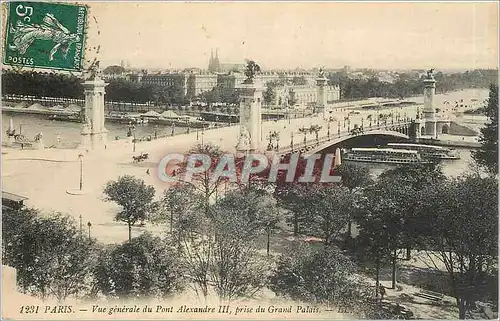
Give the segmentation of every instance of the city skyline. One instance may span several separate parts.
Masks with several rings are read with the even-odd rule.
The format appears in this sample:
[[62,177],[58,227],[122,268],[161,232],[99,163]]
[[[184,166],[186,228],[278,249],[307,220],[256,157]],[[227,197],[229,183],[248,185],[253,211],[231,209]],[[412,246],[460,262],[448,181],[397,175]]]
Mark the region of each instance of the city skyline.
[[388,69],[420,69],[436,67],[443,69],[498,68],[498,4],[493,2],[473,3],[255,3],[101,3],[89,2],[90,10],[88,47],[100,46],[99,58],[102,66],[117,65],[123,60],[138,68],[175,69],[194,67],[207,69],[211,48],[218,48],[220,63],[241,63],[246,59],[256,60],[264,69],[326,68],[340,68],[347,65],[357,68]]

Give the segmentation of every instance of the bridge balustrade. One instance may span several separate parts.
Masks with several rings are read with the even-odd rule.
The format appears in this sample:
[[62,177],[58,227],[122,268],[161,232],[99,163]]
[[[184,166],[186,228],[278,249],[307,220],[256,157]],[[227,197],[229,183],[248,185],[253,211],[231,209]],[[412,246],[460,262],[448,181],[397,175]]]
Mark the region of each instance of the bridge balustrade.
[[[329,142],[335,138],[328,135],[311,140],[306,140],[300,143],[292,143],[288,146],[282,146],[281,148],[275,149],[278,153],[283,153],[294,152],[295,149],[301,152],[309,150],[313,148]],[[408,135],[409,126],[413,120],[412,121],[400,125],[404,126],[402,130],[398,132],[398,128],[392,127],[393,128],[386,127],[385,129],[388,131],[392,131]],[[354,137],[363,134],[367,132],[355,134],[354,135],[349,132],[340,132],[340,127],[338,130],[338,138],[345,136],[347,137],[350,136]],[[377,130],[376,128],[371,131]]]

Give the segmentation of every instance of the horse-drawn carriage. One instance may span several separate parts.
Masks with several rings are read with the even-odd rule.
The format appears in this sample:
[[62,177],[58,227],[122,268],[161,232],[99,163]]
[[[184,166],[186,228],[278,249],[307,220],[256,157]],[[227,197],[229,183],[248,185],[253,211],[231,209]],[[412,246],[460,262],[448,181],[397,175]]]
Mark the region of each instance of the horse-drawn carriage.
[[133,156],[133,159],[134,163],[138,163],[148,159],[149,158],[149,154],[147,153],[142,153],[138,156]]

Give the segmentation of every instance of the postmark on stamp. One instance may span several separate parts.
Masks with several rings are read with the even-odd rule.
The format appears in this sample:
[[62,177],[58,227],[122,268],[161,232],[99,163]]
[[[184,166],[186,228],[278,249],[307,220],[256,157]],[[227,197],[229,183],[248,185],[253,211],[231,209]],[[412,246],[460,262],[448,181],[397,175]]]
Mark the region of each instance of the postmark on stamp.
[[85,40],[87,16],[88,11],[86,5],[43,2],[14,1],[8,4],[5,42],[3,63],[7,65],[32,67],[73,71],[81,71],[83,67],[83,59]]

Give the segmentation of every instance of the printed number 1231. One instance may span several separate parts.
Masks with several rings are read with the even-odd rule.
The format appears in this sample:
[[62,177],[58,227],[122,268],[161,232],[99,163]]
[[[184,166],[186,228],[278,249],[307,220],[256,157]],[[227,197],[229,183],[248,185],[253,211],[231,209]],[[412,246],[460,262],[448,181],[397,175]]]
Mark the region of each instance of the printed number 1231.
[[39,306],[32,305],[30,306],[21,306],[20,311],[21,314],[25,313],[28,314],[38,313],[39,309]]

